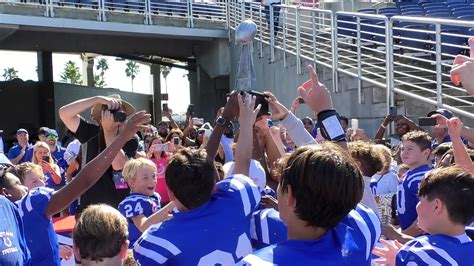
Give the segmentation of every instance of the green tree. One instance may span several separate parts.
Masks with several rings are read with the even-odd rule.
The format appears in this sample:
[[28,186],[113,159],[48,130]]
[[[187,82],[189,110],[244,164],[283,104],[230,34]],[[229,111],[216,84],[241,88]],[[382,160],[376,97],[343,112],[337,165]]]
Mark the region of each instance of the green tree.
[[80,71],[79,67],[72,61],[68,61],[65,65],[64,69],[60,76],[62,82],[67,83],[81,85],[82,83]]
[[171,69],[171,67],[167,66],[161,66],[160,69],[161,73],[163,76],[165,80],[165,90],[167,93],[167,77],[170,73]]
[[10,67],[4,69],[4,72],[2,76],[3,77],[5,81],[9,81],[14,79],[17,78],[18,78],[18,71],[14,69],[16,68]]
[[109,68],[108,62],[107,59],[103,58],[99,59],[95,69],[100,71],[99,75],[94,75],[94,86],[103,88],[103,87],[107,86],[104,75],[105,75],[105,70],[106,72]]
[[126,68],[125,70],[126,76],[131,78],[132,88],[132,93],[133,91],[133,82],[136,76],[140,71],[138,63],[134,61],[130,60],[126,63]]

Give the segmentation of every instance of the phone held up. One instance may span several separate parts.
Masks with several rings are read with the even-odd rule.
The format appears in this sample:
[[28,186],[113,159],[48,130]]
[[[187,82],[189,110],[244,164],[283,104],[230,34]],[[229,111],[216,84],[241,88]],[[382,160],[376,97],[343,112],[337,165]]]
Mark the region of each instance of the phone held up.
[[433,126],[437,125],[436,118],[430,117],[419,117],[418,123],[419,121],[419,126]]

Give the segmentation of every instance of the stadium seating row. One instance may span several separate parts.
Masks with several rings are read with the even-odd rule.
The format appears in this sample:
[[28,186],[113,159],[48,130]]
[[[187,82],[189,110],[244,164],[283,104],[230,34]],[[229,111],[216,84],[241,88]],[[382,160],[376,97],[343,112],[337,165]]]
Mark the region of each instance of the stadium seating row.
[[[436,18],[446,18],[467,21],[474,21],[474,0],[467,0],[472,2],[466,2],[458,0],[452,0],[444,2],[400,2],[394,7],[388,7],[376,9],[372,8],[362,9],[358,10],[359,13],[376,14],[392,17],[396,15],[407,16],[412,16]],[[394,21],[393,26],[393,30],[394,44],[405,47],[408,52],[414,52],[422,50],[435,50],[436,35],[435,34],[435,26],[428,21],[425,23],[421,23],[402,21]],[[442,25],[441,30],[441,52],[446,55],[450,55],[454,56],[465,51],[462,47],[467,45],[468,36],[474,36],[474,28]],[[375,19],[367,19],[365,18],[360,20],[361,38],[363,42],[371,42],[375,45],[385,45],[385,28],[384,21]],[[357,35],[357,18],[352,16],[338,16],[338,35],[354,37]]]

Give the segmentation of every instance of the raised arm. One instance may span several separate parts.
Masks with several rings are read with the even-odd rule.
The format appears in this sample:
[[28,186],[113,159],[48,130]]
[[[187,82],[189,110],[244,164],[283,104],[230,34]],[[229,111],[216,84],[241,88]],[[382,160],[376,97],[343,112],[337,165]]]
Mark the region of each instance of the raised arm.
[[71,132],[76,133],[80,122],[80,113],[92,107],[98,103],[108,106],[108,109],[112,110],[120,108],[121,103],[119,99],[110,98],[101,96],[95,96],[90,98],[81,99],[61,107],[59,110],[59,115],[61,119],[66,126]]
[[317,116],[319,125],[320,125],[322,136],[327,140],[336,141],[338,145],[347,150],[347,145],[345,140],[346,136],[341,124],[338,113],[334,109],[330,93],[326,86],[320,82],[318,77],[312,65],[308,65],[308,70],[312,86],[309,88],[305,88],[301,85],[298,89],[298,92],[308,106],[314,111]]
[[379,127],[374,137],[374,142],[379,143],[381,143],[387,127],[395,118],[392,116],[391,115],[387,115],[382,123]]
[[258,112],[260,111],[261,105],[259,105],[254,109],[256,99],[255,96],[251,96],[250,94],[245,94],[238,97],[239,109],[239,115],[240,133],[236,148],[235,157],[234,174],[242,174],[248,177],[249,173],[249,167],[252,155],[253,135],[253,128]]
[[139,131],[142,125],[150,122],[151,118],[151,114],[146,114],[145,111],[141,111],[129,118],[124,128],[109,146],[85,166],[72,181],[53,194],[46,210],[46,216],[50,217],[54,214],[62,210],[96,183],[109,167],[116,155],[127,141],[132,138],[137,131]]
[[473,76],[474,70],[474,37],[471,37],[468,42],[470,47],[470,57],[462,55],[457,55],[453,63],[451,71],[451,79],[454,84],[458,86],[462,85],[469,95],[474,95],[474,74]]

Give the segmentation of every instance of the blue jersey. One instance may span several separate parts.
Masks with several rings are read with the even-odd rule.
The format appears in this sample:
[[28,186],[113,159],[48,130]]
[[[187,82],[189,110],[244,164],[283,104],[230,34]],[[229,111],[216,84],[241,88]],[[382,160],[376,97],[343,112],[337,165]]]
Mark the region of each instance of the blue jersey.
[[246,257],[238,265],[338,265],[370,265],[371,252],[381,233],[381,225],[379,217],[370,209],[360,204],[334,227],[328,230],[320,239],[314,240],[289,240],[261,249]]
[[[31,144],[27,144],[27,146],[25,150],[25,154],[23,156],[19,161],[18,164],[25,162],[30,162],[32,158],[33,152],[33,147]],[[13,159],[20,155],[22,148],[20,145],[16,145],[12,147],[11,147],[7,155],[8,159],[12,160]]]
[[252,241],[252,246],[256,249],[258,249],[281,242],[287,240],[287,227],[279,217],[279,212],[271,208],[267,208],[254,212],[251,222],[251,230],[250,230]]
[[241,175],[233,175],[217,183],[210,201],[192,210],[175,213],[173,219],[160,223],[149,228],[135,244],[134,249],[134,257],[138,264],[143,266],[148,265],[231,265],[253,251],[250,240],[250,222],[253,212],[260,200],[260,193],[258,187],[248,177]]
[[418,194],[419,186],[422,179],[426,173],[433,169],[429,166],[425,165],[420,167],[410,170],[405,173],[405,177],[399,184],[397,190],[397,212],[399,216],[399,220],[401,229],[404,230],[413,224],[417,218],[416,207],[419,201]]
[[0,195],[0,265],[10,265],[18,266],[29,265],[30,261],[30,254],[25,240],[23,224],[18,211],[15,205],[2,195]]
[[458,237],[454,237],[443,235],[430,235],[418,237],[404,245],[404,247],[397,253],[396,260],[396,265],[474,265],[474,242],[465,234]]
[[137,228],[133,222],[132,218],[141,215],[148,217],[160,209],[160,201],[161,199],[158,193],[156,193],[152,196],[147,196],[140,194],[136,193],[132,193],[127,197],[119,204],[118,208],[122,215],[126,217],[128,222],[129,236],[130,246],[132,246],[135,242],[143,233]]
[[46,217],[46,211],[52,194],[54,190],[44,187],[40,187],[29,191],[27,195],[17,202],[20,214],[23,220],[25,229],[25,236],[27,240],[28,247],[31,253],[32,261],[32,265],[43,265],[47,266],[60,265],[60,261],[57,236],[54,230],[52,222],[50,218]]

